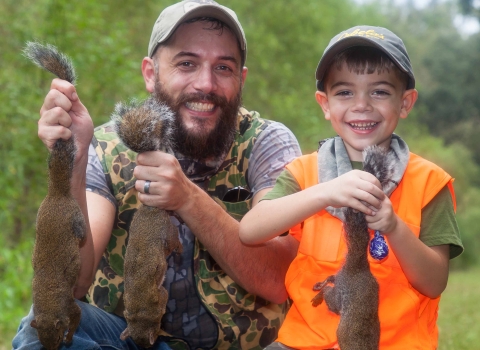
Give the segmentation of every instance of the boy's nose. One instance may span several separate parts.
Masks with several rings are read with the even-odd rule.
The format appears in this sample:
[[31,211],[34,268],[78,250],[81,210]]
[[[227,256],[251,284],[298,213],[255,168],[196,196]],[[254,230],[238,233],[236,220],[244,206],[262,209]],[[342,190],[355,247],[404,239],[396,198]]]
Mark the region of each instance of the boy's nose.
[[352,110],[356,112],[367,112],[372,110],[372,107],[369,99],[368,96],[362,95],[358,95],[354,97],[354,102]]

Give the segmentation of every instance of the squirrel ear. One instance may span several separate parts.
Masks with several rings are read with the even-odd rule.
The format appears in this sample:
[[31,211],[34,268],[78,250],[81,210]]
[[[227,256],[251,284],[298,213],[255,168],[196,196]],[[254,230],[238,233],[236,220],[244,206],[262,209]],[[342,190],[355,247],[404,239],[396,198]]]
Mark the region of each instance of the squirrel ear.
[[60,328],[60,323],[59,325],[60,321],[61,320],[57,319],[54,324],[55,328],[58,329]]
[[35,319],[33,319],[30,324],[32,326],[30,327],[37,328],[37,323]]
[[125,339],[131,336],[130,333],[128,326],[122,333],[121,332],[120,339],[123,341],[125,341]]

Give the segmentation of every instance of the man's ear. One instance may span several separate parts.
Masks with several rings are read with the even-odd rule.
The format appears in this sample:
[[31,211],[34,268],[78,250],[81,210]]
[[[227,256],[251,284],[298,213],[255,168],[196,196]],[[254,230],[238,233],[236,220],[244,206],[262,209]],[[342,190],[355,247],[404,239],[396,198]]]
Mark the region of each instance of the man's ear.
[[244,66],[242,69],[241,76],[241,85],[243,89],[245,83],[248,71],[248,68]]
[[145,82],[146,88],[147,91],[151,93],[154,91],[155,85],[155,70],[154,63],[153,59],[149,57],[145,57],[142,62],[142,74]]
[[315,96],[317,102],[321,107],[324,113],[325,117],[326,120],[330,120],[330,112],[327,94],[325,92],[321,91],[316,91]]
[[400,118],[405,119],[413,108],[418,97],[418,91],[415,89],[410,89],[405,91],[402,97],[402,104],[400,114]]

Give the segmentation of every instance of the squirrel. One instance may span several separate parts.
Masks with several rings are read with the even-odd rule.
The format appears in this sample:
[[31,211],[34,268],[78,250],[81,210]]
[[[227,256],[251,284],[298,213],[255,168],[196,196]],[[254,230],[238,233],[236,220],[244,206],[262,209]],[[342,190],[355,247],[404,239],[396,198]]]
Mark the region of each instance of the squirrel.
[[[367,255],[370,236],[364,214],[351,208],[345,208],[345,215],[344,230],[348,250],[343,266],[337,274],[330,276],[325,280],[314,285],[313,290],[319,292],[312,300],[312,305],[316,307],[325,300],[329,310],[341,316],[337,332],[338,346],[343,350],[373,350],[379,348],[380,330],[380,324],[378,313],[379,286],[377,281],[371,273]],[[385,148],[374,146],[369,146],[364,151],[364,171],[371,173],[378,179],[383,187],[389,182],[392,175],[395,160]]]
[[[122,333],[120,338],[124,340],[130,336],[139,346],[147,348],[152,346],[161,332],[161,320],[165,312],[168,296],[166,289],[162,285],[165,277],[167,266],[166,259],[174,250],[178,253],[182,252],[182,246],[179,239],[177,227],[171,223],[169,213],[159,208],[141,205],[134,215],[130,228],[124,263],[124,316],[127,322],[127,327]],[[118,103],[112,116],[117,135],[127,147],[137,153],[149,151],[167,151],[172,143],[171,139],[174,115],[168,107],[152,98],[148,99],[142,103],[132,99],[128,104]]]
[[[70,343],[80,322],[81,314],[81,309],[75,302],[73,291],[80,269],[80,258],[79,245],[85,237],[86,225],[82,211],[70,192],[70,185],[76,150],[74,138],[67,140],[58,139],[52,148],[48,161],[48,192],[38,210],[36,224],[36,237],[32,259],[34,273],[32,285],[34,319],[31,323],[32,327],[36,328],[40,342],[48,350],[57,350],[62,342]],[[74,68],[69,58],[61,53],[52,45],[44,45],[34,42],[28,42],[24,50],[24,55],[38,66],[52,72],[58,77],[74,84],[76,79]]]

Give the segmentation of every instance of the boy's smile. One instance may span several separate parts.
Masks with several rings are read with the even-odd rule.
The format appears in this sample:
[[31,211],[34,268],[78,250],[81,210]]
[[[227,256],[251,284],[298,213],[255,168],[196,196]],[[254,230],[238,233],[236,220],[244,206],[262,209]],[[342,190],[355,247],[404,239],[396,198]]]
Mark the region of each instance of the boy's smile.
[[351,161],[363,161],[362,152],[368,145],[377,145],[389,148],[391,138],[400,118],[406,118],[417,98],[417,93],[415,89],[405,90],[404,83],[395,72],[386,70],[380,73],[366,74],[358,74],[348,69],[345,62],[341,70],[331,67],[325,82],[325,92],[317,91],[316,96],[317,101],[323,109],[326,119],[330,120],[334,129],[344,142]]

